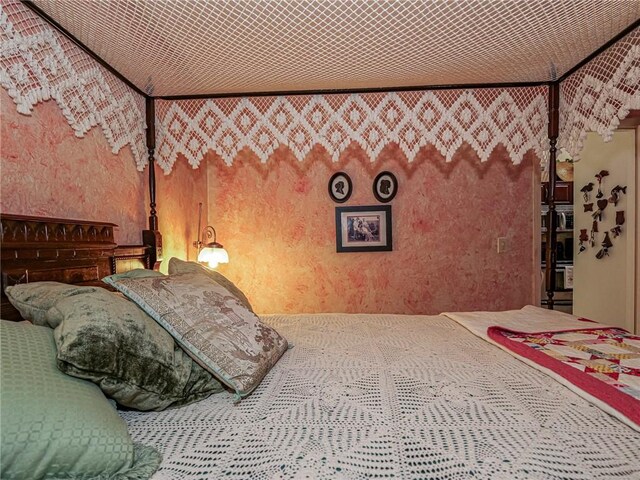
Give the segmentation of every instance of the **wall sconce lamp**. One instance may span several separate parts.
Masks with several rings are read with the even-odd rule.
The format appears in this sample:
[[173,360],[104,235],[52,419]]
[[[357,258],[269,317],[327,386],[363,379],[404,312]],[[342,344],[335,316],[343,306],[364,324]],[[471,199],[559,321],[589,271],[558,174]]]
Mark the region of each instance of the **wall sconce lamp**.
[[198,232],[200,232],[200,236],[197,241],[193,242],[194,247],[198,248],[198,254],[197,261],[200,263],[206,263],[211,268],[216,268],[221,263],[229,263],[229,257],[227,252],[221,244],[216,241],[216,231],[212,226],[208,225],[201,229],[202,203],[199,203],[198,228]]

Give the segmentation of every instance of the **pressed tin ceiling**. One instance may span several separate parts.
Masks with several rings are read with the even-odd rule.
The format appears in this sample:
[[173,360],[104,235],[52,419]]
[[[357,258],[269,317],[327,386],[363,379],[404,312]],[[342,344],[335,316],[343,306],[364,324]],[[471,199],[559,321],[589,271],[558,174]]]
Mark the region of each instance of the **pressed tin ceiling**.
[[401,88],[414,86],[534,82],[555,80],[640,18],[640,0],[351,0],[101,0],[36,0],[32,2],[142,90],[154,96],[233,94],[341,89]]

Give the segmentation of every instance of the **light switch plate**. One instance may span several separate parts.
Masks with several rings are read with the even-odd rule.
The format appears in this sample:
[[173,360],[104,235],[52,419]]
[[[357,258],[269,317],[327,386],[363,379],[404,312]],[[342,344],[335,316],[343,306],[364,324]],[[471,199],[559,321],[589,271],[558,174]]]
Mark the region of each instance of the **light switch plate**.
[[497,240],[497,253],[502,253],[506,252],[507,248],[507,241],[506,237],[498,237]]

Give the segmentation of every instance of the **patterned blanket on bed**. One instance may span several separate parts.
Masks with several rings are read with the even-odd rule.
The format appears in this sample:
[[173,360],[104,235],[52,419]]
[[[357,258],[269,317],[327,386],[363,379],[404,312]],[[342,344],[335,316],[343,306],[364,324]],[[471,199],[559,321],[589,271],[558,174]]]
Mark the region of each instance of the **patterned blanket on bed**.
[[607,406],[610,412],[640,432],[640,337],[618,328],[594,328],[578,330],[543,332],[520,332],[507,330],[497,326],[488,328],[487,334],[490,339],[507,349],[560,377],[574,386],[578,394],[586,394]]
[[613,328],[593,330],[583,330],[567,332],[555,332],[531,334],[527,333],[503,332],[506,337],[513,341],[518,342],[599,380],[636,399],[640,400],[640,337],[621,329]]
[[535,369],[442,316],[346,315],[265,316],[264,320],[294,343],[254,393],[234,406],[232,394],[217,394],[195,404],[162,412],[122,412],[134,440],[158,447],[164,460],[154,479],[339,479],[397,478],[402,479],[612,479],[640,479],[640,434],[597,408],[545,374]]

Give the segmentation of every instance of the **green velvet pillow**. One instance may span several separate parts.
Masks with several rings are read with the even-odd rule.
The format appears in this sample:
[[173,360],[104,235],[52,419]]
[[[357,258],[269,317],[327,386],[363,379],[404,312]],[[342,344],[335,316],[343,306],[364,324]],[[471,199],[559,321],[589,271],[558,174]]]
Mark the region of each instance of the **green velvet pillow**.
[[0,402],[1,441],[0,458],[3,479],[79,478],[124,479],[148,479],[159,466],[160,456],[153,448],[133,444],[126,425],[97,386],[89,382],[68,376],[56,370],[56,349],[51,329],[35,326],[25,322],[17,323],[0,321],[0,383],[2,387]]
[[[237,298],[237,299],[244,307],[253,312],[253,309],[249,301],[242,291],[232,282],[221,274],[198,263],[185,261],[172,257],[169,261],[168,270],[169,274],[198,273],[203,273],[216,283],[224,288]],[[113,280],[117,280],[114,276],[110,276]]]
[[170,334],[134,303],[118,294],[101,289],[60,299],[46,314],[58,326],[53,333],[58,350],[57,357],[58,368],[69,375],[93,381],[102,389],[105,394],[124,406],[140,410],[160,410],[193,402],[223,390],[222,384],[189,357],[174,341]]
[[47,317],[47,313],[52,306],[60,299],[103,289],[100,287],[82,286],[72,285],[56,282],[36,282],[16,285],[6,287],[5,292],[11,304],[17,309],[24,319],[29,320],[36,325],[47,326],[55,328],[58,324]]
[[[6,287],[5,292],[11,304],[17,309],[24,319],[28,320],[37,325],[48,326],[52,328],[57,327],[58,323],[47,316],[47,312],[59,299],[104,289],[98,286],[81,286],[49,281],[42,281],[15,285]],[[156,271],[145,269],[134,269],[124,273],[112,275],[112,277],[119,279],[134,278],[145,278],[165,275]]]

